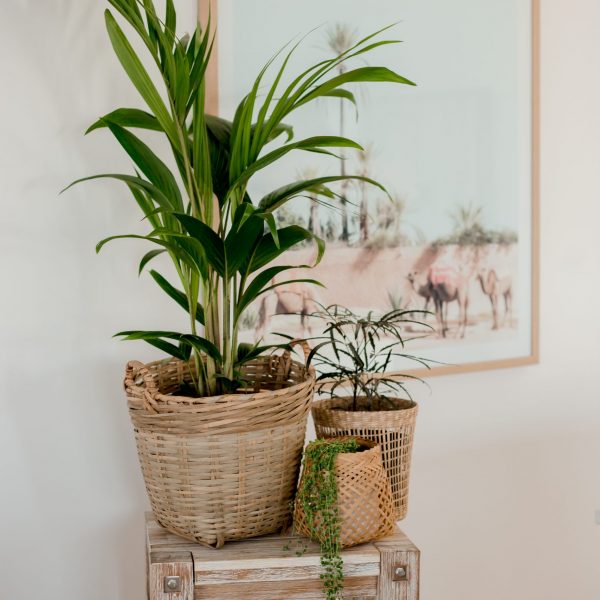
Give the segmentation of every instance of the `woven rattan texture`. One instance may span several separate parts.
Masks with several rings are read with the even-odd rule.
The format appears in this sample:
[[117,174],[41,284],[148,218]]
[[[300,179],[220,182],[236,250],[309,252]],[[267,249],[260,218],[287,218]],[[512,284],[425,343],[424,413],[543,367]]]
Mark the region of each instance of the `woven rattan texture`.
[[[340,541],[343,548],[377,540],[390,534],[395,528],[395,509],[389,480],[382,462],[380,445],[364,440],[359,440],[365,450],[355,453],[343,453],[336,456],[335,473],[337,489],[337,507],[341,525]],[[312,537],[306,518],[306,514],[300,502],[296,502],[294,516],[294,527],[297,533],[308,537]],[[303,488],[304,472],[298,487]],[[307,461],[306,469],[310,469],[310,461]]]
[[125,385],[143,475],[153,511],[158,521],[171,532],[205,545],[219,547],[229,540],[238,540],[275,532],[288,526],[290,518],[290,503],[294,496],[315,378],[314,371],[286,356],[272,356],[259,358],[247,366],[244,377],[251,382],[251,392],[206,398],[191,398],[172,395],[189,376],[189,364],[175,359],[147,364],[131,361],[126,368]]
[[357,436],[380,444],[384,463],[390,480],[396,509],[396,519],[401,520],[407,515],[411,460],[415,423],[418,410],[416,403],[406,400],[393,400],[396,410],[364,411],[364,399],[359,399],[358,411],[348,410],[352,402],[352,398],[333,398],[324,400],[318,400],[313,403],[312,412],[316,433],[319,438],[326,438],[344,436]]

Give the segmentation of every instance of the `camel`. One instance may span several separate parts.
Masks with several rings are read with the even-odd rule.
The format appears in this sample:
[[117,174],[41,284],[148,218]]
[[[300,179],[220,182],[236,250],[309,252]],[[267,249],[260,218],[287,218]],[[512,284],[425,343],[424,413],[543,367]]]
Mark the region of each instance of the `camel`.
[[429,304],[432,299],[432,291],[429,279],[428,274],[415,270],[413,270],[406,276],[411,285],[413,290],[416,294],[425,300],[423,310],[428,311]]
[[467,313],[469,301],[468,292],[469,285],[468,278],[461,274],[454,267],[443,267],[434,265],[429,269],[428,279],[431,287],[432,297],[434,301],[435,310],[441,336],[445,338],[448,330],[447,321],[447,305],[451,302],[457,301],[459,306],[459,324],[457,332],[457,337],[465,338],[467,322]]
[[481,269],[476,277],[480,283],[483,293],[489,297],[491,304],[493,321],[492,330],[496,330],[500,327],[498,315],[498,306],[500,297],[503,296],[505,308],[504,315],[502,322],[502,327],[505,327],[508,318],[509,327],[512,322],[512,278],[509,274],[500,278],[495,269]]
[[[422,310],[425,311],[422,317],[423,321],[427,322],[429,315],[429,305],[430,301],[433,301],[435,311],[435,300],[433,296],[433,291],[431,282],[428,274],[417,270],[413,270],[406,276],[411,285],[414,292],[425,300],[424,305]],[[448,309],[448,303],[446,303],[444,309],[444,320],[447,321]]]
[[312,335],[312,330],[309,320],[308,315],[319,310],[319,302],[313,286],[303,283],[291,283],[274,288],[271,292],[262,296],[259,309],[259,320],[257,326],[257,333],[262,337],[269,330],[271,318],[276,315],[293,314],[299,314],[303,336]]

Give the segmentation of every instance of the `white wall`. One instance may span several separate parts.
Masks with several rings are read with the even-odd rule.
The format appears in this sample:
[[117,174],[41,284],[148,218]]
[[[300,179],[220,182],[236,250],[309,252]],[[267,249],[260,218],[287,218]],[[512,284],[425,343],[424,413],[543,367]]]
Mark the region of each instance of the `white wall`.
[[[135,260],[141,247],[125,242],[95,257],[92,244],[103,236],[136,228],[137,210],[117,184],[95,183],[57,198],[57,190],[76,176],[127,166],[103,132],[85,140],[80,135],[91,119],[119,105],[131,105],[136,100],[109,49],[102,27],[101,3],[96,0],[15,0],[3,3],[0,25],[0,71],[2,78],[0,125],[0,270],[2,274],[0,366],[0,599],[29,600],[42,593],[46,599],[140,600],[144,597],[143,512],[146,502],[120,383],[125,360],[151,356],[144,347],[111,341],[110,334],[123,328],[177,325],[178,317],[145,278],[137,281]],[[423,398],[416,442],[410,515],[403,526],[423,550],[423,600],[596,600],[600,595],[600,527],[594,524],[594,510],[600,507],[600,401],[596,378],[600,325],[593,312],[600,287],[596,274],[600,248],[598,194],[600,190],[600,39],[597,34],[600,6],[596,0],[543,0],[542,289],[542,361],[540,366],[432,380],[433,396]],[[179,0],[183,13],[192,19],[193,0]]]

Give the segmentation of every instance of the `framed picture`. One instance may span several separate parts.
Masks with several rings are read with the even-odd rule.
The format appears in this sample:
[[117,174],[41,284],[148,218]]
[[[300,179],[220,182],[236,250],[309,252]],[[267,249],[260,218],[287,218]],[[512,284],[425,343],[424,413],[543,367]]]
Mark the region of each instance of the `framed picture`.
[[[280,223],[302,223],[328,242],[324,259],[310,274],[326,287],[281,286],[248,311],[244,323],[248,338],[280,331],[304,336],[310,325],[296,313],[311,313],[318,304],[339,303],[359,312],[384,312],[394,308],[426,309],[435,313],[427,317],[438,333],[423,337],[424,329],[407,326],[412,353],[443,363],[432,372],[440,374],[531,364],[538,361],[539,188],[538,184],[539,54],[539,0],[373,0],[368,5],[354,0],[210,0],[212,13],[218,24],[218,40],[209,83],[209,111],[230,119],[263,65],[292,39],[301,42],[291,62],[293,72],[341,52],[358,39],[396,22],[384,36],[404,41],[377,49],[368,63],[384,65],[417,83],[416,87],[381,84],[353,88],[358,107],[334,97],[297,112],[290,121],[298,138],[318,134],[341,135],[357,140],[365,151],[346,151],[338,159],[297,152],[276,172],[266,170],[253,180],[250,195],[262,196],[282,182],[322,173],[354,172],[383,182],[392,199],[370,185],[338,185],[339,201],[330,209],[309,198],[298,198],[276,214]],[[306,263],[313,249],[307,247],[295,251],[297,264]],[[201,13],[207,13],[209,0],[201,0]],[[406,367],[400,362],[393,367],[400,372]],[[272,82],[275,69],[265,79]]]

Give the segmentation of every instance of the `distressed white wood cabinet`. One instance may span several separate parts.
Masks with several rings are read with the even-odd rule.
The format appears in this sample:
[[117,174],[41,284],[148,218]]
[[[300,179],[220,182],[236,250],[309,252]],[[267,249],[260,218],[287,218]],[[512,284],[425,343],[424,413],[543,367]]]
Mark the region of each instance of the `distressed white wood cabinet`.
[[[318,545],[294,535],[272,535],[239,542],[228,542],[220,551],[206,548],[169,533],[149,514],[147,518],[147,541],[148,587],[149,600],[214,600],[227,599],[262,600],[322,600],[324,596],[320,577],[321,570]],[[398,529],[394,534],[380,541],[348,549],[343,551],[345,578],[344,598],[348,600],[419,600],[419,549]]]

